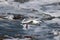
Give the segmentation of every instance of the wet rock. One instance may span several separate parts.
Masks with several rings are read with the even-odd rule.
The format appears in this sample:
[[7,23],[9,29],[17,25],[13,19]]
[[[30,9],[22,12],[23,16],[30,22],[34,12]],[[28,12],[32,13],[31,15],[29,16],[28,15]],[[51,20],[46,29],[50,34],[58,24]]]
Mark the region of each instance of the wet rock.
[[24,38],[32,38],[32,36],[24,36]]
[[55,18],[56,17],[50,17],[46,18],[43,18],[43,20],[51,20]]
[[51,20],[55,18],[55,17],[48,14],[43,13],[41,14],[40,15],[41,18],[42,16],[41,20]]
[[30,0],[13,0],[16,2],[25,3],[23,2],[28,2]]
[[23,20],[25,18],[24,15],[20,15],[18,14],[13,16],[15,17],[12,19],[18,19]]
[[7,1],[9,0],[4,0]]
[[0,18],[3,18],[3,16],[0,16]]
[[22,20],[27,17],[25,16],[20,14],[8,13],[6,14],[11,15],[15,16],[12,18],[16,20],[18,20],[16,19]]
[[2,39],[8,38],[4,36],[6,35],[2,34],[0,36],[0,40],[4,40]]
[[60,15],[59,17],[56,17],[60,19]]
[[58,4],[60,5],[60,1]]
[[33,8],[31,12],[38,12],[38,10],[34,9]]

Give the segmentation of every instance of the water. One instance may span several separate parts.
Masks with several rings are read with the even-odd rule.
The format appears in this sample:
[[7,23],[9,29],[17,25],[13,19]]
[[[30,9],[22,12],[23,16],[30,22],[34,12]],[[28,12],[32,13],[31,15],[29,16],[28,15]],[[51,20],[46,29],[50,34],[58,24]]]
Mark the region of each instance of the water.
[[[54,36],[55,35],[51,34],[52,30],[56,28],[53,28],[52,29],[52,25],[50,26],[48,26],[45,22],[43,23],[42,21],[41,25],[31,25],[29,26],[30,28],[26,30],[23,29],[23,26],[22,26],[20,21],[18,20],[13,21],[11,20],[7,20],[3,19],[5,20],[0,20],[0,35],[8,35],[14,37],[15,37],[16,34],[27,35],[36,36],[36,39],[34,40],[54,40]],[[56,27],[55,26],[54,24],[53,27]]]
[[[60,33],[59,32],[60,32],[60,18],[57,18],[60,17],[60,5],[56,3],[59,3],[59,0],[55,0],[54,2],[53,0],[46,1],[46,0],[42,1],[42,0],[34,0],[32,1],[32,0],[29,1],[24,3],[14,2],[14,1],[3,1],[3,2],[0,2],[0,15],[3,15],[4,16],[3,14],[5,14],[5,13],[11,13],[11,14],[21,14],[25,16],[30,17],[31,16],[35,17],[33,19],[39,19],[41,22],[40,25],[31,25],[31,24],[29,24],[29,28],[26,30],[23,29],[23,25],[22,25],[20,20],[8,20],[8,19],[4,19],[2,20],[2,19],[0,19],[0,35],[8,35],[14,37],[16,34],[21,34],[21,35],[31,35],[32,37],[34,37],[34,40],[59,40],[60,37]],[[54,33],[52,32],[54,30],[54,32],[56,32],[56,29],[59,34],[57,34],[57,36],[56,35],[54,35]],[[56,17],[50,20],[49,20],[47,18],[52,18],[52,17]],[[46,20],[44,20],[45,18]],[[4,13],[2,14],[2,13]],[[38,17],[36,18],[36,17]],[[6,16],[6,15],[5,15]],[[28,19],[28,18],[27,18]]]

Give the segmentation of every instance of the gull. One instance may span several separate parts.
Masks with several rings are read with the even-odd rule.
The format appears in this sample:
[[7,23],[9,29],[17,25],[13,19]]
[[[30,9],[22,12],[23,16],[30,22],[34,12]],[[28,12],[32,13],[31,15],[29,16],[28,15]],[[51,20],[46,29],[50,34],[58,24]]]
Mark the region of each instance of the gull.
[[25,19],[22,21],[23,27],[24,31],[25,30],[30,28],[30,24],[34,25],[38,25],[42,22],[40,20],[36,19]]
[[40,24],[42,22],[40,20],[36,19],[25,19],[21,22],[24,24]]

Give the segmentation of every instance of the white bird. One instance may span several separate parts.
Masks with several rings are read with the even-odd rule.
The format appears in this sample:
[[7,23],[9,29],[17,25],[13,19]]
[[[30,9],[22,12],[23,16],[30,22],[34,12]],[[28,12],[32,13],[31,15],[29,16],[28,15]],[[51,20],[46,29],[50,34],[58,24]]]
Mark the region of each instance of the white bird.
[[33,22],[33,24],[40,24],[41,21],[37,19],[32,20]]
[[24,31],[25,30],[30,29],[30,24],[35,25],[39,25],[41,21],[37,19],[24,19],[22,22]]
[[40,24],[42,22],[40,20],[36,19],[25,19],[21,22],[24,24],[26,23],[31,24]]

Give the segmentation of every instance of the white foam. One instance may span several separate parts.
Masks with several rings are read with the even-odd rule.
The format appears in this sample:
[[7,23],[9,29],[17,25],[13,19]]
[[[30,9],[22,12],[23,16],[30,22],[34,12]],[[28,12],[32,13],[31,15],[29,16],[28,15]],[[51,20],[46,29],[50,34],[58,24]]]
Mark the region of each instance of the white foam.
[[5,40],[32,40],[29,38],[20,39],[18,38],[13,38],[11,39],[2,39]]
[[5,17],[4,18],[8,19],[13,20],[14,16],[12,15],[8,15]]

